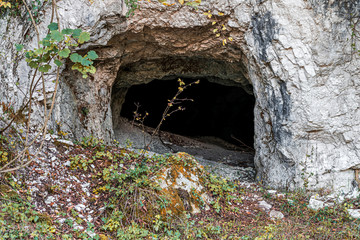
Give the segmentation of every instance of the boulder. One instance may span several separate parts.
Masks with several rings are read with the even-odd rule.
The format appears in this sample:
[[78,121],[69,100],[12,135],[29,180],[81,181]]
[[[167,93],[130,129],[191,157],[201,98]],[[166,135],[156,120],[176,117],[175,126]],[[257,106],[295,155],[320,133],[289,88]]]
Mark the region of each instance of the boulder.
[[269,214],[270,218],[273,220],[280,220],[284,218],[284,217],[283,213],[279,212],[281,211],[271,210]]
[[324,202],[318,199],[317,200],[315,196],[312,196],[309,201],[308,207],[316,211],[320,209],[324,208]]
[[351,217],[355,219],[360,219],[360,209],[347,209],[348,212]]

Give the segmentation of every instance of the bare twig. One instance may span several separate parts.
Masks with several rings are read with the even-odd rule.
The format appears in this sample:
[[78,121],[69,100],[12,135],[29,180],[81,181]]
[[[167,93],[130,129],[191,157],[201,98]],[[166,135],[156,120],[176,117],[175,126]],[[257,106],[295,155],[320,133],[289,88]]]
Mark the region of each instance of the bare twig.
[[57,74],[54,92],[53,95],[51,107],[43,125],[42,129],[41,129],[32,141],[32,142],[25,146],[25,147],[21,153],[14,159],[1,168],[0,169],[0,173],[2,173],[14,171],[27,166],[34,161],[37,156],[41,150],[44,142],[45,134],[43,134],[40,146],[37,151],[34,155],[32,159],[21,165],[13,168],[7,169],[5,168],[7,167],[18,159],[23,157],[23,155],[27,152],[29,148],[36,140],[38,136],[42,133],[46,133],[47,129],[47,124],[51,116],[54,107],[55,101],[59,80],[60,73],[60,69],[58,66],[57,70]]
[[[49,112],[47,110],[47,102],[44,73],[42,73],[38,81],[35,82],[36,74],[37,76],[38,69],[35,70],[33,77],[30,84],[29,93],[29,98],[28,103],[24,105],[21,111],[21,113],[28,104],[29,108],[27,124],[26,138],[24,148],[16,157],[0,168],[0,173],[11,172],[27,166],[31,164],[35,160],[42,148],[44,143],[44,139],[47,131],[47,126],[53,110],[59,81],[60,68],[57,67],[56,79],[55,88],[53,94],[51,106]],[[37,133],[30,143],[29,142],[30,125],[32,108],[32,102],[33,94],[40,79],[42,82],[42,90],[44,101],[44,121],[43,126],[39,129]],[[36,140],[42,133],[42,137],[40,145],[35,154],[29,160],[24,163],[22,161],[27,154],[29,157],[28,152],[29,148]],[[40,38],[38,29],[34,19],[30,10],[25,1],[26,0],[22,0],[32,20],[37,36],[38,43],[37,43],[40,49]],[[51,20],[52,21],[54,17],[54,12],[56,13],[58,25],[60,30],[59,18],[56,7],[56,1],[52,0],[52,7],[53,5]],[[21,160],[21,165],[11,168],[6,169],[17,160]],[[14,118],[6,128],[1,130],[1,133],[5,131],[11,125],[14,120]]]
[[172,113],[182,110],[186,109],[179,106],[178,108],[170,112],[173,106],[178,104],[184,101],[194,101],[191,99],[186,99],[188,98],[180,99],[177,97],[187,88],[193,85],[193,84],[197,84],[201,81],[199,80],[195,81],[189,84],[186,84],[180,79],[178,80],[179,84],[178,90],[174,97],[170,100],[162,115],[162,117],[159,123],[152,134],[149,142],[146,146],[144,151],[142,152],[141,156],[143,157],[153,140],[155,136],[159,133],[160,129],[160,128],[167,117],[169,117]]
[[31,11],[28,6],[25,0],[22,0],[22,1],[26,8],[32,21],[32,23],[35,29],[37,37],[37,42],[39,48],[40,46],[40,36],[37,25],[31,12]]
[[255,152],[255,149],[249,146],[237,138],[235,137],[231,134],[231,138],[232,138],[237,141],[241,144],[241,147],[244,147],[254,152]]

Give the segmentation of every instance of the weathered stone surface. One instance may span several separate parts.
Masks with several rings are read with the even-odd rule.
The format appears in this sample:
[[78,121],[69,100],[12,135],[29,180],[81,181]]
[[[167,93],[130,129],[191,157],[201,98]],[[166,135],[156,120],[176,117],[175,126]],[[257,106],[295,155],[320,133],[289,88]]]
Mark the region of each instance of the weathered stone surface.
[[259,208],[267,212],[271,210],[270,209],[272,208],[272,205],[271,205],[265,201],[260,201],[258,204]]
[[[222,84],[236,84],[253,93],[256,99],[255,114],[255,162],[258,180],[274,188],[299,188],[306,182],[309,189],[326,189],[355,194],[359,190],[355,180],[354,167],[359,164],[360,105],[360,59],[353,51],[350,42],[349,13],[359,16],[359,4],[353,1],[317,1],[281,0],[271,1],[239,0],[235,1],[215,0],[204,1],[198,12],[187,6],[166,7],[154,2],[141,1],[141,10],[129,19],[125,19],[126,7],[123,1],[115,0],[95,1],[93,5],[86,1],[63,0],[58,2],[59,12],[62,27],[81,28],[91,33],[91,42],[83,46],[79,50],[95,49],[101,58],[96,62],[97,73],[87,79],[83,79],[71,70],[70,64],[63,69],[60,88],[52,124],[55,127],[55,120],[62,123],[62,130],[71,132],[73,137],[79,138],[90,134],[110,140],[116,137],[115,131],[122,133],[116,115],[120,113],[122,96],[129,86],[175,75],[179,77],[207,77]],[[0,20],[0,101],[14,103],[16,110],[26,99],[24,94],[28,88],[31,71],[22,58],[16,57],[13,43],[25,43],[28,49],[36,46],[33,28],[21,18],[6,18]],[[211,20],[200,12],[209,10],[225,12],[219,21],[227,25],[234,40],[224,48],[212,32]],[[41,36],[45,36],[50,17],[50,6],[45,6],[43,20],[39,25]],[[54,74],[48,74],[46,90],[49,98],[53,89]],[[42,98],[40,94],[35,96],[40,108],[35,108],[34,118],[40,121]]]
[[197,156],[195,156],[196,159],[199,163],[207,168],[209,172],[213,173],[227,179],[232,181],[235,180],[250,182],[254,182],[255,176],[255,172],[254,168],[250,167],[229,166],[229,165],[214,161],[210,161],[201,157]]
[[152,180],[158,182],[162,192],[167,196],[170,202],[169,210],[178,215],[182,215],[186,211],[193,213],[193,214],[201,212],[201,208],[208,209],[211,199],[206,190],[201,178],[201,174],[203,167],[199,164],[196,161],[193,157],[185,153],[178,153],[172,157],[172,163],[170,166],[160,170],[159,176],[154,177]]
[[351,217],[356,219],[360,219],[360,209],[347,209],[348,212]]
[[316,211],[317,210],[324,208],[324,203],[323,201],[316,198],[316,196],[312,196],[309,201],[308,207]]
[[269,214],[270,218],[273,220],[280,220],[284,218],[284,217],[283,213],[279,212],[281,211],[271,210]]

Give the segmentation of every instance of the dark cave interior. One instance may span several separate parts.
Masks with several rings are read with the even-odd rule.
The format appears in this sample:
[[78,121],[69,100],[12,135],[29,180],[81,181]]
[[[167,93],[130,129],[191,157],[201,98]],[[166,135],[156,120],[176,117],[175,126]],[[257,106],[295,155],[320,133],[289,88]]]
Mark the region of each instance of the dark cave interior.
[[[247,93],[241,87],[227,86],[208,81],[204,77],[199,84],[193,85],[184,90],[178,97],[180,99],[191,99],[194,101],[185,100],[174,107],[182,106],[186,110],[175,112],[165,119],[161,128],[161,130],[190,137],[213,136],[235,145],[240,146],[245,145],[253,148],[254,140],[254,108],[255,100],[254,96]],[[134,85],[129,88],[121,111],[121,116],[132,120],[136,109],[135,103],[141,105],[137,112],[142,113],[148,112],[149,114],[144,121],[144,125],[155,128],[159,122],[169,99],[173,98],[179,88],[177,77],[172,80],[154,80],[147,84]],[[195,81],[198,79],[182,79],[187,84]]]

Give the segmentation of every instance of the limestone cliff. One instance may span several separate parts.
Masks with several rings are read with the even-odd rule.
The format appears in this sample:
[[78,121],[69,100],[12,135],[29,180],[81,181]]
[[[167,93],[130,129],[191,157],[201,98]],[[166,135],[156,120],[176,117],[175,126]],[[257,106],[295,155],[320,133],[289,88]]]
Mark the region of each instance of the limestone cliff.
[[[303,186],[305,180],[310,190],[323,188],[347,193],[358,190],[353,183],[355,179],[354,167],[360,163],[360,107],[360,60],[351,47],[350,16],[357,17],[360,12],[360,5],[353,1],[285,0],[204,0],[198,11],[191,7],[178,5],[166,7],[159,3],[143,1],[133,17],[125,18],[127,9],[123,1],[117,0],[94,1],[93,5],[86,1],[76,1],[64,0],[57,3],[62,27],[81,28],[91,33],[91,43],[82,46],[79,52],[89,49],[95,50],[100,57],[96,63],[97,73],[84,80],[67,66],[62,69],[60,90],[53,119],[62,123],[63,128],[77,138],[91,134],[109,140],[115,137],[114,130],[121,129],[117,120],[127,88],[133,85],[173,76],[197,78],[208,77],[220,84],[241,86],[255,96],[255,162],[258,180],[272,187],[293,189]],[[24,43],[28,49],[37,45],[32,26],[21,17],[0,19],[0,100],[6,102],[13,102],[17,108],[24,98],[31,73],[24,60],[15,53],[14,43]],[[202,12],[211,10],[215,16],[219,11],[225,14],[216,20],[227,26],[233,41],[223,46],[212,30],[212,21]],[[39,29],[43,37],[49,24],[50,6],[45,6]],[[49,74],[47,92],[52,93],[54,74]],[[36,100],[41,103],[41,98]]]

